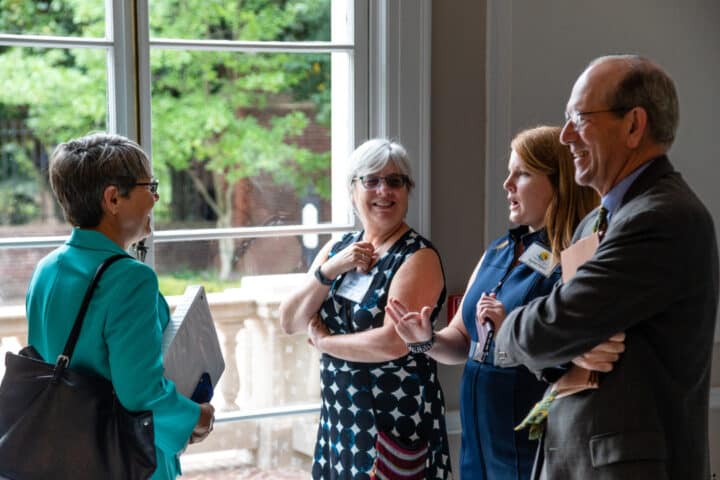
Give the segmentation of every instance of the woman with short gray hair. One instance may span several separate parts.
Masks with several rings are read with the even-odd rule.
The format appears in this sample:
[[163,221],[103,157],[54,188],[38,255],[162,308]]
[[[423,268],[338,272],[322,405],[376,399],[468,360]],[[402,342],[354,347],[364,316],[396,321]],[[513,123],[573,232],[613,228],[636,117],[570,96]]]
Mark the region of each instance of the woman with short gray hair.
[[385,306],[390,295],[399,296],[414,306],[432,305],[432,318],[434,322],[445,299],[445,282],[439,255],[431,243],[409,227],[405,222],[412,182],[406,152],[402,145],[383,139],[372,139],[359,146],[350,157],[348,187],[354,210],[362,225],[361,231],[346,234],[338,241],[332,240],[321,249],[314,261],[303,284],[280,305],[282,328],[289,334],[307,332],[310,342],[321,354],[320,370],[322,404],[311,476],[316,479],[354,478],[367,480],[374,470],[379,475],[388,465],[383,453],[388,449],[402,451],[419,462],[410,469],[420,478],[441,479],[451,477],[444,413],[444,402],[434,360],[422,354],[429,345],[405,343],[396,333],[392,322],[385,320]]
[[[129,246],[151,234],[150,213],[158,199],[158,181],[153,179],[150,163],[145,153],[135,142],[121,136],[98,133],[60,144],[50,159],[49,176],[53,191],[73,229],[68,241],[41,260],[30,281],[26,303],[30,343],[46,361],[53,362],[62,351],[72,327],[84,293],[99,265],[112,256],[125,253]],[[113,264],[102,277],[90,303],[70,366],[101,376],[111,381],[120,403],[129,411],[152,411],[157,467],[151,479],[174,479],[180,472],[178,456],[187,444],[203,440],[212,429],[214,408],[208,403],[198,404],[178,393],[173,382],[164,377],[161,347],[162,333],[170,318],[167,302],[159,292],[157,276],[149,266],[129,257]]]

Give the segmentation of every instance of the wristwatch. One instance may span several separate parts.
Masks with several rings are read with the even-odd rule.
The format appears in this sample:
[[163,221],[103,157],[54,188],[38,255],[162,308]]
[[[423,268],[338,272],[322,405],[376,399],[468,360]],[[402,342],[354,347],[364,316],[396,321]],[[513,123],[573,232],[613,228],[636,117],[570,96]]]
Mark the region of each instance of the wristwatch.
[[327,286],[331,286],[334,282],[334,279],[330,279],[325,276],[322,272],[321,270],[321,266],[318,266],[314,273],[315,278],[322,284]]
[[424,353],[428,351],[433,347],[435,340],[435,332],[433,332],[431,338],[427,341],[423,342],[411,343],[406,343],[408,350],[412,353],[419,354]]

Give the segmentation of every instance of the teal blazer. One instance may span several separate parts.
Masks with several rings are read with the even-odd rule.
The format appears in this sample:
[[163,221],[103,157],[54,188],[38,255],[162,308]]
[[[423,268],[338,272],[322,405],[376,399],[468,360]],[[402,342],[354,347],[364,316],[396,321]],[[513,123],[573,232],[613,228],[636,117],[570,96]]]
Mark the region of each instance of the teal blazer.
[[[161,347],[162,333],[169,320],[169,309],[158,288],[157,276],[151,268],[141,262],[128,258],[113,264],[103,275],[91,301],[71,363],[72,367],[110,379],[123,406],[131,411],[148,410],[153,411],[158,468],[151,479],[173,479],[181,473],[178,455],[185,447],[200,414],[199,405],[177,392],[174,383],[164,377]],[[100,232],[75,228],[66,243],[41,260],[31,279],[26,300],[27,316],[29,324],[29,341],[48,362],[53,362],[62,351],[80,306],[82,298],[98,265],[111,255],[126,252]]]

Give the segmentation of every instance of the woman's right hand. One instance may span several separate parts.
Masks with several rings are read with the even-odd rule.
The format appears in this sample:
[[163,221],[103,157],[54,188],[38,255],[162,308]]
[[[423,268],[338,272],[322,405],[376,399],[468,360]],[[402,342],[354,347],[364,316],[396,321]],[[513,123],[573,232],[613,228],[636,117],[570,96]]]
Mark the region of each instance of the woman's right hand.
[[428,306],[423,307],[420,312],[410,312],[405,305],[395,298],[390,297],[385,308],[386,315],[391,319],[398,335],[407,343],[419,343],[429,341],[432,337],[432,326],[430,318],[432,313],[432,308]]
[[507,314],[503,304],[496,298],[496,294],[494,293],[487,294],[483,292],[476,306],[476,324],[478,331],[482,331],[484,323],[488,320],[492,322],[495,331],[499,330]]
[[325,276],[329,278],[334,278],[354,268],[367,273],[378,257],[371,242],[362,241],[353,243],[349,245],[326,261],[322,266],[322,271]]
[[192,444],[201,442],[212,432],[214,423],[214,407],[209,403],[202,403],[200,406],[200,416],[197,423],[192,432],[189,443]]

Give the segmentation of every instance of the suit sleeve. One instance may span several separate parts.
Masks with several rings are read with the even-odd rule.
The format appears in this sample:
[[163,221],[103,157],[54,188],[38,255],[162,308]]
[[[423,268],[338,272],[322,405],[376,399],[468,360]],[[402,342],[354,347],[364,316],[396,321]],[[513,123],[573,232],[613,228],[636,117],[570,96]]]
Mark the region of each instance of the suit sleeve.
[[689,282],[682,252],[687,248],[693,248],[688,226],[678,219],[680,215],[648,210],[619,220],[604,238],[594,256],[580,268],[570,282],[555,287],[547,297],[542,297],[512,311],[507,317],[497,335],[495,363],[499,366],[505,367],[523,364],[535,371],[570,361],[618,332],[623,332],[663,311],[688,289],[678,288],[678,278]]
[[120,402],[129,410],[152,410],[155,424],[155,443],[162,449],[176,454],[184,448],[199,417],[199,405],[177,392],[174,383],[164,377],[161,348],[162,334],[158,309],[167,307],[158,305],[158,286],[156,274],[147,266],[137,263],[131,263],[121,279],[124,288],[118,289],[106,322],[105,333],[109,354],[109,363],[112,381]]

